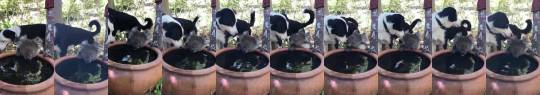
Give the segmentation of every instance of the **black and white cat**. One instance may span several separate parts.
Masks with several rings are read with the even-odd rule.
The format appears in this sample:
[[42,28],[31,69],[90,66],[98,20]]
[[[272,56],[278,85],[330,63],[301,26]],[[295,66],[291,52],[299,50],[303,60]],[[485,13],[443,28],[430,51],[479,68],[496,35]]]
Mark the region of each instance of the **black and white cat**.
[[326,16],[325,19],[325,23],[324,21],[326,31],[324,35],[324,39],[326,46],[325,44],[325,49],[332,50],[330,49],[335,49],[339,47],[339,43],[343,43],[347,41],[347,37],[354,33],[355,32],[359,32],[358,27],[358,22],[354,19],[349,17],[337,16]]
[[186,19],[180,18],[176,18],[169,15],[166,15],[162,16],[163,31],[165,38],[163,41],[164,41],[166,45],[174,47],[181,47],[185,41],[187,39],[185,39],[188,35],[197,34],[196,22],[198,21],[199,17],[200,16],[195,17],[192,21]]
[[283,45],[283,41],[289,39],[289,36],[294,34],[302,30],[306,27],[314,22],[314,11],[309,9],[306,9],[302,12],[309,14],[309,16],[310,16],[308,21],[304,23],[301,23],[301,22],[289,19],[286,14],[282,13],[276,13],[274,12],[270,14],[270,23],[271,35],[270,37],[273,48],[275,47],[273,46],[282,47]]
[[129,35],[129,31],[134,27],[136,27],[140,30],[141,29],[145,30],[149,30],[153,25],[152,19],[148,18],[143,19],[146,23],[147,24],[143,26],[137,19],[137,18],[129,14],[119,11],[113,9],[109,7],[106,8],[106,9],[108,21],[107,22],[108,27],[107,32],[109,34],[108,39],[109,40],[105,42],[111,42],[118,39],[116,39],[117,35],[117,32],[128,32],[127,34]]
[[57,23],[53,25],[55,26],[50,28],[55,31],[55,36],[54,45],[55,43],[54,49],[60,56],[61,57],[66,55],[69,46],[72,46],[80,44],[84,41],[88,42],[89,43],[96,43],[95,39],[94,41],[94,36],[99,34],[100,32],[101,27],[98,21],[97,20],[93,20],[89,23],[89,27],[95,26],[96,30],[93,32],[80,28],[74,27],[65,24]]
[[489,53],[490,52],[497,50],[501,50],[502,46],[502,42],[503,42],[507,39],[514,38],[521,39],[522,34],[526,34],[530,33],[532,26],[532,22],[530,19],[526,20],[527,26],[523,29],[519,29],[516,25],[512,24],[510,24],[508,18],[506,14],[501,12],[497,12],[493,14],[489,16],[488,15],[487,21],[488,21],[486,26],[487,26],[488,31],[486,34],[486,42]]
[[432,30],[433,30],[432,34],[433,44],[435,50],[446,49],[447,42],[446,33],[448,28],[456,27],[460,27],[458,25],[458,21],[457,12],[455,8],[451,7],[447,7],[443,9],[443,10],[433,14],[432,19],[432,21],[436,22],[432,26]]
[[224,8],[216,12],[216,20],[218,20],[214,24],[217,30],[216,34],[217,38],[217,46],[220,48],[226,47],[228,46],[228,42],[227,42],[229,38],[234,37],[240,34],[244,34],[245,33],[251,35],[251,28],[254,24],[255,20],[255,12],[250,13],[251,18],[249,23],[246,21],[237,19],[236,16],[236,12],[233,10],[228,8]]
[[[29,39],[33,39],[38,38],[42,39],[42,40],[46,38],[46,24],[30,24],[26,25],[16,26],[3,30],[0,30],[0,50],[5,50],[5,49],[9,43],[15,43],[19,40],[24,36]],[[43,43],[41,44],[44,44],[44,40]]]
[[415,27],[417,23],[421,21],[420,19],[416,19],[409,25],[405,20],[404,16],[400,14],[396,13],[384,13],[378,17],[378,41],[379,39],[378,47],[380,47],[378,51],[384,50],[389,48],[393,48],[396,39],[401,39],[404,35],[406,33],[411,31]]

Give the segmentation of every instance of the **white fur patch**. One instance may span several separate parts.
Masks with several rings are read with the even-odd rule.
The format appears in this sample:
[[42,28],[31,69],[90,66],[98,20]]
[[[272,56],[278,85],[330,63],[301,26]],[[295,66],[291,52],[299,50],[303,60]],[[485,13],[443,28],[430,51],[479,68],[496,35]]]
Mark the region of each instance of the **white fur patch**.
[[224,25],[220,23],[217,22],[217,20],[218,22],[220,18],[217,18],[216,20],[217,25],[219,25],[219,28],[217,29],[221,29],[220,30],[229,32],[229,34],[234,35],[235,35],[239,32],[238,31],[236,27],[236,24],[235,24],[232,26]]

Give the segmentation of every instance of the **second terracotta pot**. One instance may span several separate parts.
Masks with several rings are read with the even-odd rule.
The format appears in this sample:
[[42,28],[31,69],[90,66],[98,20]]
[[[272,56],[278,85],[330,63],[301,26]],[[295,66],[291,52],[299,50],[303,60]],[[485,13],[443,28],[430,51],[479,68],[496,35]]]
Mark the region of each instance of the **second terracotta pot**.
[[169,62],[181,60],[186,58],[186,56],[193,56],[186,53],[189,50],[177,48],[172,48],[166,50],[162,58],[166,64],[163,64],[163,72],[164,80],[162,90],[162,94],[167,95],[208,95],[212,94],[215,90],[216,84],[216,69],[214,53],[209,51],[204,50],[203,52],[211,56],[211,57],[204,68],[196,70],[184,69],[173,66],[174,63],[169,63]]
[[[449,68],[445,67],[447,63],[451,60],[455,62],[458,60],[470,60],[468,59],[449,59],[448,57],[456,55],[453,52],[447,50],[443,51],[440,51],[434,54],[433,59],[433,80],[432,82],[433,88],[432,94],[437,95],[482,95],[485,93],[486,75],[485,58],[479,55],[471,54],[465,56],[471,56],[475,60],[477,64],[474,64],[475,68],[474,67],[474,72],[465,74],[452,74],[456,72],[445,71]],[[458,57],[461,58],[463,57]],[[462,63],[464,62],[459,62]]]
[[242,72],[227,69],[226,65],[227,66],[231,66],[235,60],[243,57],[243,51],[233,48],[225,48],[220,50],[216,53],[217,65],[217,83],[216,94],[219,95],[267,95],[270,88],[270,79],[269,58],[268,54],[260,51],[250,52],[259,56],[265,57],[259,60],[264,62],[258,63],[256,71]]
[[[378,90],[378,94],[383,95],[428,95],[431,91],[432,87],[431,83],[432,79],[431,68],[431,59],[428,55],[416,50],[407,50],[393,49],[389,49],[379,53],[378,59],[379,73],[380,76]],[[405,59],[408,57],[419,57],[427,62],[422,63],[419,71],[410,73],[399,73],[391,71],[394,65],[389,63],[396,63],[401,60]]]
[[[496,71],[501,66],[497,66],[498,62],[508,61],[511,56],[509,53],[503,51],[499,51],[490,54],[487,58],[486,62],[487,68],[487,95],[536,95],[540,93],[540,79],[539,75],[540,73],[539,62],[539,58],[535,56],[525,55],[519,56],[526,59],[532,62],[529,67],[527,73],[523,75],[508,75],[502,74]],[[514,58],[509,60],[515,60]]]
[[[325,95],[376,95],[378,87],[377,80],[378,82],[378,76],[377,61],[375,55],[366,52],[359,49],[337,49],[327,53],[325,56],[325,82],[324,91]],[[344,64],[343,60],[347,60],[353,62],[363,61],[361,57],[367,57],[367,70],[363,72],[353,73],[354,74],[342,72]]]
[[[288,49],[290,48],[279,48],[281,49],[276,49],[271,52],[271,81],[272,87],[270,93],[272,95],[315,95],[320,94],[323,89],[324,85],[324,65],[323,58],[319,53],[314,53],[308,49],[300,48]],[[295,58],[285,57],[290,54],[294,54],[293,56],[297,56],[295,54],[302,54],[310,56],[315,58],[313,63],[312,70],[310,71],[298,73],[293,73],[282,71],[278,68],[284,68],[280,66],[285,66],[287,60],[291,60]]]
[[[70,95],[106,95],[108,92],[108,80],[106,79],[96,83],[88,84],[81,83],[75,82],[68,80],[61,76],[61,72],[59,75],[59,72],[54,72],[56,73],[54,77],[55,79],[55,95],[61,95],[65,94]],[[77,59],[77,57],[73,56],[67,56],[59,58],[55,62],[55,67],[59,70],[63,68],[64,69],[75,68],[77,67],[64,67],[58,68],[59,64],[66,61],[71,60]],[[102,65],[107,65],[103,60]],[[81,64],[79,63],[69,63],[72,64]],[[103,73],[107,73],[105,71],[104,69]],[[104,74],[102,77],[106,77]],[[65,64],[67,63],[62,63]]]
[[[146,48],[151,49],[152,52],[156,53],[156,58],[148,63],[141,64],[137,65],[124,64],[120,63],[114,61],[109,58],[108,65],[109,63],[109,90],[110,94],[119,95],[143,95],[150,89],[155,86],[162,77],[162,66],[163,60],[161,59],[162,53],[158,49],[149,47],[143,47]],[[111,50],[111,48],[116,47],[123,47],[127,46],[125,42],[115,42],[109,46],[109,57],[113,56],[111,51],[123,52],[119,50]]]

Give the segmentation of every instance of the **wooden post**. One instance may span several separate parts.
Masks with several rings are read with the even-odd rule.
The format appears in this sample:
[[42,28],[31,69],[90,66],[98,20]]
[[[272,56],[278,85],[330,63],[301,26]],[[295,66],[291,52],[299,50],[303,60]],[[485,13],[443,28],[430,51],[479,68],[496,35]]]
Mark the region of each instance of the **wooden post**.
[[377,54],[378,52],[378,32],[378,21],[379,9],[380,1],[378,0],[371,0],[369,9],[371,10],[371,24],[370,47],[368,48],[368,52]]
[[162,50],[164,49],[163,40],[162,42],[163,38],[162,23],[161,24],[162,20],[162,16],[164,15],[162,9],[163,6],[162,5],[163,0],[155,0],[156,6],[156,16],[155,20],[156,25],[154,35],[153,45],[152,46],[156,47]]
[[326,7],[325,8],[326,2],[326,0],[315,0],[315,5],[314,7],[316,11],[315,13],[316,19],[316,30],[314,42],[315,43],[314,48],[315,52],[317,52],[323,54],[326,49],[325,47],[324,49],[324,32],[326,31],[324,27],[324,18]]
[[485,0],[478,0],[477,5],[478,16],[479,24],[479,29],[476,39],[477,37],[477,43],[475,49],[476,49],[478,54],[483,55],[485,56],[486,54],[486,44],[485,46],[486,39],[485,35],[487,27],[486,29],[487,19],[486,20],[487,15],[487,11],[486,13],[487,6],[490,4]]
[[55,23],[63,23],[62,16],[61,6],[62,4],[61,0],[46,0],[45,3],[46,14],[47,30],[46,28],[47,34],[46,41],[44,47],[45,45],[45,50],[46,56],[57,58],[58,56],[54,50],[54,42],[55,34],[53,28]]
[[533,38],[531,42],[533,43],[533,45],[532,49],[535,54],[535,55],[539,56],[540,54],[540,49],[539,51],[540,46],[540,42],[537,41],[540,41],[540,22],[540,1],[538,0],[534,0],[532,4],[532,8],[531,12],[533,13]]
[[209,50],[213,51],[217,51],[215,50],[222,48],[220,47],[216,47],[216,38],[217,26],[214,26],[216,22],[216,12],[218,11],[219,7],[219,0],[211,0],[212,15],[211,32],[210,37],[211,35],[210,43],[209,48],[210,46]]
[[424,7],[423,7],[425,11],[425,26],[423,44],[422,51],[425,53],[431,54],[432,52],[432,18],[432,8],[433,4],[432,0],[424,0]]
[[270,35],[270,16],[272,9],[271,4],[271,0],[263,0],[263,4],[262,5],[264,13],[264,21],[263,30],[262,45],[263,51],[268,52],[271,50]]

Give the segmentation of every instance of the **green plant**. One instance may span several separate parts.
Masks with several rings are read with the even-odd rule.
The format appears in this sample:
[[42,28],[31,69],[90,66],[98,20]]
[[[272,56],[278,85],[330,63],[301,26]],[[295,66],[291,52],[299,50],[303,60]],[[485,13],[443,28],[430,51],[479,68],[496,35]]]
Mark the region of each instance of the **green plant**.
[[254,71],[258,69],[257,66],[258,68],[259,63],[261,63],[261,60],[262,56],[256,55],[252,55],[252,53],[245,53],[242,55],[239,56],[243,56],[235,60],[230,67],[232,69],[235,71],[243,72],[247,72]]
[[[454,0],[443,0],[443,7],[444,5],[443,9],[445,7],[454,7],[455,3],[454,4]],[[441,8],[441,9],[442,9],[442,8]]]
[[386,6],[383,5],[384,10],[387,12],[401,12],[401,8],[402,10],[400,3],[402,2],[399,0],[390,0],[389,4],[390,5]]
[[286,65],[286,69],[290,71],[291,72],[297,73],[310,71],[310,70],[314,69],[312,67],[313,63],[313,59],[311,58],[309,58],[309,61],[299,62],[287,62]]
[[341,14],[346,13],[347,7],[346,5],[348,1],[346,0],[336,0],[336,2],[333,6],[332,5],[330,9],[331,13],[337,14]]
[[421,70],[421,65],[423,61],[423,59],[419,56],[415,57],[403,57],[405,58],[397,62],[396,63],[393,67],[393,69],[397,71],[398,72],[410,73],[417,72]]
[[19,6],[20,2],[19,0],[4,0],[0,1],[0,17],[4,17],[7,18],[9,16],[16,15],[20,13],[21,13],[20,4]]
[[68,21],[75,20],[79,17],[82,17],[79,15],[80,11],[81,10],[82,10],[79,4],[78,2],[77,4],[77,0],[70,0],[65,3],[65,4],[67,7],[62,9],[64,20]]
[[187,4],[186,0],[175,0],[177,1],[173,1],[175,2],[171,4],[170,8],[172,13],[174,13],[185,12],[190,10],[190,8]]
[[292,9],[292,7],[291,0],[280,0],[277,6],[273,7],[273,10],[279,12],[286,13],[291,12],[288,10]]
[[344,65],[345,64],[346,64],[345,67],[346,71],[349,71],[353,73],[357,73],[364,72],[368,70],[368,66],[369,62],[367,57],[365,56],[363,56],[359,59],[362,60],[363,60],[362,63],[359,64],[349,63],[349,61],[345,61]]
[[509,4],[507,0],[498,0],[500,1],[496,3],[498,3],[497,6],[497,8],[493,11],[498,12],[502,12],[506,13],[510,12]]
[[[40,82],[41,78],[42,80],[41,73],[41,69],[43,66],[41,62],[42,61],[37,61],[38,67],[38,68],[37,72],[33,73],[31,72],[27,72],[29,73],[24,74],[25,79],[21,81],[24,82],[32,84],[35,84],[39,82]],[[14,64],[18,64],[20,63],[16,63]]]
[[239,4],[239,0],[228,0],[226,1],[224,2],[226,3],[222,3],[223,5],[222,4],[223,8],[230,8],[234,10],[236,10],[240,9]]
[[134,2],[136,1],[132,0],[114,0],[114,3],[117,10],[121,11],[125,11],[135,9],[136,7]]
[[203,60],[197,60],[193,58],[189,57],[186,58],[181,61],[180,62],[180,67],[184,69],[187,69],[194,70],[202,69],[207,66],[206,65],[205,63],[207,62],[207,59],[203,58]]
[[161,95],[162,86],[163,80],[164,79],[160,79],[156,85],[153,91],[152,90],[153,94],[154,95]]
[[[101,75],[102,68],[98,68],[97,73],[98,74],[93,75],[92,73],[88,73],[88,77],[89,75],[88,79],[87,79],[82,83],[96,83],[102,80]],[[98,63],[98,67],[101,67],[100,63],[99,65]]]
[[131,57],[131,55],[127,55],[122,58],[122,61],[124,61],[135,65],[148,63],[150,60],[151,62],[150,57],[150,52],[151,51],[147,50],[142,51],[146,53],[143,53],[147,55],[141,58]]

